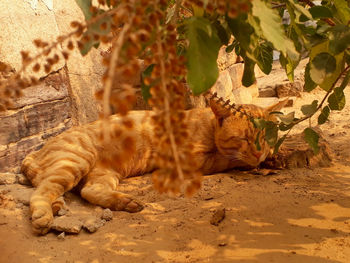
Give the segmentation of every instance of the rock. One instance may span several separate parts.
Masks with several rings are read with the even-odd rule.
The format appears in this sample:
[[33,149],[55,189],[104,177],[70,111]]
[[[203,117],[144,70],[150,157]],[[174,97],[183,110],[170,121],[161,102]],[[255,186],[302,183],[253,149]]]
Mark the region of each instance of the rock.
[[113,213],[110,209],[106,208],[108,209],[104,209],[102,215],[101,214],[101,219],[103,219],[107,221],[109,221],[113,219]]
[[275,86],[267,85],[269,86],[260,87],[259,90],[259,97],[277,97],[276,87]]
[[62,231],[67,233],[78,234],[80,231],[83,225],[83,223],[77,218],[69,216],[62,216],[58,217],[55,217],[52,225],[51,228],[52,229],[62,232]]
[[[47,9],[47,7],[40,0],[36,10],[32,9],[29,3],[22,0],[2,0],[0,3],[0,14],[1,20],[0,25],[1,29],[0,48],[1,52],[0,57],[0,61],[10,64],[18,72],[22,65],[22,60],[20,52],[22,50],[30,51],[32,56],[37,54],[41,51],[36,48],[33,42],[34,39],[42,39],[50,43],[54,42],[59,34],[57,26],[54,12]],[[32,74],[39,78],[43,77],[47,75],[42,67],[38,73],[32,72],[32,67],[27,67],[27,73]],[[57,64],[53,65],[51,72],[56,71],[65,66],[65,61],[61,59]]]
[[303,86],[301,82],[300,81],[296,81],[293,83],[289,82],[279,83],[281,84],[276,84],[276,89],[277,97],[281,98],[284,97],[294,96],[295,97],[299,97],[301,96],[301,92],[303,92]]
[[256,84],[254,84],[249,87],[245,87],[243,86],[239,88],[233,90],[234,100],[233,102],[239,104],[251,104],[253,101],[258,95],[258,90]]
[[63,216],[67,214],[68,214],[69,210],[63,208],[59,210],[57,214],[59,216]]
[[[71,126],[72,124],[69,118],[56,127],[43,131],[38,134],[33,136],[27,137],[21,139],[15,143],[8,145],[0,145],[0,172],[6,172],[10,171],[13,172],[18,173],[20,169],[20,164],[27,154],[34,150],[37,150],[41,148],[46,138],[57,135]],[[20,126],[15,130],[21,131]],[[1,124],[1,116],[0,118],[0,126]],[[0,130],[0,137],[2,135]]]
[[191,92],[186,92],[188,93],[185,96],[185,108],[186,110],[196,108],[204,108],[208,106],[207,103],[207,101],[203,95],[195,96],[190,93]]
[[10,106],[9,109],[18,109],[23,107],[29,105],[51,101],[57,100],[61,100],[68,97],[68,93],[69,81],[67,74],[61,70],[61,71],[53,73],[44,78],[42,83],[38,85],[30,87],[23,89],[23,96],[22,96],[14,101],[13,105]]
[[[67,119],[71,117],[70,112],[66,110],[70,108],[70,102],[68,98],[64,99],[66,100],[62,100],[37,104],[31,107],[22,109],[13,113],[10,113],[0,118],[0,145],[6,145],[14,142],[18,142],[20,139],[34,135],[44,131],[48,129],[56,127]],[[56,114],[59,112],[61,114]]]
[[219,70],[222,71],[226,69],[232,65],[236,63],[237,59],[237,55],[236,54],[234,51],[227,53],[226,50],[226,46],[222,46],[219,51],[218,56],[217,62]]
[[242,78],[244,70],[244,63],[237,63],[232,65],[226,70],[230,73],[229,74],[231,79],[232,89],[234,90],[242,87]]
[[64,199],[62,195],[61,197],[57,198],[52,204],[52,210],[54,215],[57,215],[62,216],[66,214],[67,214],[66,204]]
[[229,99],[234,102],[234,98],[232,92],[232,85],[231,78],[229,73],[230,72],[226,70],[221,72],[220,72],[219,76],[216,82],[210,90],[212,93],[217,92],[218,96],[224,99],[225,100]]
[[254,99],[252,103],[256,105],[264,108],[277,103],[279,102],[279,99],[276,97],[268,97],[264,98],[258,98]]
[[287,104],[283,107],[293,107],[294,103],[295,103],[296,97],[291,97],[289,98]]
[[16,206],[16,208],[21,208],[25,205],[22,203],[17,203]]
[[22,174],[18,174],[16,175],[17,179],[17,183],[22,184],[20,185],[31,186],[31,183],[27,177]]
[[63,240],[65,239],[65,232],[63,232],[57,236],[58,239]]
[[106,223],[106,220],[97,218],[95,217],[90,217],[92,218],[88,218],[84,223],[83,226],[88,232],[93,233],[95,232]]
[[17,179],[16,174],[10,173],[0,173],[0,185],[4,185],[13,184],[17,182]]
[[320,149],[317,155],[313,151],[305,141],[303,133],[290,136],[289,135],[283,144],[282,144],[278,153],[271,157],[265,160],[260,167],[277,169],[286,168],[290,169],[293,168],[308,168],[327,167],[331,166],[333,153],[330,149],[329,145],[325,139],[320,131],[317,131],[320,137],[319,140],[319,145]]
[[217,209],[212,216],[210,222],[210,224],[217,226],[218,226],[221,221],[225,218],[225,208],[220,208],[222,209]]
[[23,186],[17,185],[15,185],[15,188],[11,189],[12,190],[8,193],[9,197],[10,195],[16,203],[20,203],[26,206],[29,206],[31,196],[34,191],[34,189],[32,188],[28,188]]

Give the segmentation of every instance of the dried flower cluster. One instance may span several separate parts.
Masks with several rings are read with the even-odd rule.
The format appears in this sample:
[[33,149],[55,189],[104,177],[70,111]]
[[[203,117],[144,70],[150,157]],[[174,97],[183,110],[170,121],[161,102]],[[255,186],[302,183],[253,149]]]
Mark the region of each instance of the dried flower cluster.
[[[130,84],[129,80],[135,72],[141,71],[139,59],[143,59],[146,66],[154,65],[151,74],[143,80],[150,88],[151,97],[148,102],[155,111],[154,121],[154,134],[158,143],[155,159],[156,165],[161,168],[155,172],[153,177],[156,188],[161,192],[180,193],[183,189],[189,195],[193,194],[200,186],[201,174],[194,170],[195,165],[192,156],[192,147],[189,141],[184,111],[185,79],[186,73],[185,58],[177,54],[176,45],[177,39],[176,20],[166,21],[166,11],[170,8],[168,0],[98,0],[96,6],[90,6],[89,10],[84,10],[85,18],[90,17],[84,24],[73,20],[71,24],[73,31],[67,35],[59,37],[56,42],[51,44],[39,39],[33,41],[38,50],[37,54],[33,56],[27,52],[21,51],[23,66],[17,73],[12,73],[10,68],[4,64],[0,64],[0,110],[4,110],[10,107],[12,100],[22,94],[22,88],[37,84],[37,78],[27,73],[29,67],[34,74],[40,72],[50,73],[53,66],[63,59],[68,59],[71,51],[78,48],[82,53],[87,53],[92,46],[102,42],[110,44],[111,48],[103,57],[103,64],[107,67],[102,79],[104,88],[96,94],[97,99],[101,100],[103,104],[103,110],[101,117],[105,119],[103,123],[103,132],[100,139],[108,144],[108,140],[122,140],[123,154],[111,156],[106,156],[104,161],[108,165],[118,165],[131,156],[135,150],[134,138],[128,133],[133,127],[133,123],[127,116],[127,112],[131,109],[136,98],[134,89]],[[235,17],[241,12],[247,12],[251,6],[249,0],[243,0],[227,1],[223,0],[209,1],[191,0],[181,1],[177,0],[174,4],[178,9],[179,5],[191,6],[196,5],[205,9],[209,13],[227,14],[231,17]],[[110,125],[108,119],[111,114],[111,106],[122,116],[121,125]]]

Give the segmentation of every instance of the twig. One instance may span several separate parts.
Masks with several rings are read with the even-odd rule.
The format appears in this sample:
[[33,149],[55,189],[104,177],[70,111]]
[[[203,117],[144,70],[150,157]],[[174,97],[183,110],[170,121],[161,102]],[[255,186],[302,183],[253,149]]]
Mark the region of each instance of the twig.
[[284,3],[280,4],[274,4],[272,5],[272,9],[281,8],[279,7],[284,7],[287,5]]
[[126,33],[130,28],[135,14],[133,13],[130,17],[127,23],[123,25],[123,27],[118,36],[118,38],[116,38],[115,44],[112,50],[111,59],[109,64],[106,82],[104,89],[103,98],[103,108],[104,118],[108,117],[110,114],[109,100],[111,92],[114,77],[113,79],[119,56],[120,51],[124,42],[124,38]]
[[176,0],[174,14],[171,20],[171,23],[175,24],[178,19],[179,10],[182,3],[182,0]]
[[[183,181],[184,177],[183,172],[181,166],[180,159],[177,147],[175,140],[174,132],[171,123],[170,108],[169,99],[169,95],[168,91],[166,87],[165,76],[165,69],[164,60],[160,58],[160,64],[161,84],[161,88],[164,94],[163,102],[164,102],[165,127],[169,136],[172,151],[174,159],[177,172],[180,180]],[[162,47],[162,43],[160,38],[160,34],[157,35],[158,55],[161,58],[165,57],[164,56]]]
[[330,94],[334,89],[337,83],[344,74],[350,69],[350,65],[348,65],[339,75],[335,81],[330,89],[329,89],[314,113],[310,115],[300,119],[299,120],[295,122],[295,125],[307,119],[312,117],[317,112],[321,109],[326,100]]

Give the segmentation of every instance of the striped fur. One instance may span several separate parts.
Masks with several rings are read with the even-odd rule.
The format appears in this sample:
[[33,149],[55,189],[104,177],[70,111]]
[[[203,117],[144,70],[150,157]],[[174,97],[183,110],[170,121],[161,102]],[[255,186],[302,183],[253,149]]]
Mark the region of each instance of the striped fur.
[[[120,133],[120,119],[117,115],[111,116],[108,134],[111,138],[111,142],[105,147],[101,141],[104,124],[101,120],[82,126],[73,128],[51,139],[38,151],[30,153],[23,162],[22,171],[30,180],[36,189],[31,198],[30,205],[33,229],[36,233],[45,234],[50,228],[53,218],[52,207],[59,204],[55,201],[66,192],[79,185],[81,196],[91,203],[115,210],[122,210],[130,212],[137,212],[143,209],[142,203],[131,196],[121,193],[116,190],[120,180],[127,177],[145,174],[151,172],[156,169],[151,162],[152,151],[154,151],[155,139],[152,132],[151,118],[153,113],[149,111],[132,111],[127,115],[135,122],[132,129]],[[269,153],[270,148],[261,136],[261,151],[257,150],[254,143],[258,132],[253,126],[247,116],[235,113],[217,103],[212,103],[211,108],[186,111],[185,116],[198,165],[197,169],[206,174],[214,173],[241,166],[256,166],[266,158]],[[100,161],[105,157],[122,156],[124,149],[122,143],[126,141],[128,137],[133,137],[135,141],[135,151],[131,157],[107,169]],[[245,105],[244,109],[252,115],[257,117],[270,118],[269,112],[278,110],[284,105],[280,103],[267,109],[263,109],[252,105]]]

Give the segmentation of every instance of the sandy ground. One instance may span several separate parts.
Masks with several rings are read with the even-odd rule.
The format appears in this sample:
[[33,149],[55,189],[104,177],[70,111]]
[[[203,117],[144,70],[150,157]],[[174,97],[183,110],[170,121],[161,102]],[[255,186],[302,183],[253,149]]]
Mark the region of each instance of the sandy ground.
[[[83,230],[77,235],[66,235],[63,240],[57,237],[60,232],[50,233],[45,236],[34,236],[30,229],[28,197],[33,189],[17,184],[0,186],[3,199],[0,203],[0,263],[41,262],[89,262],[93,263],[112,262],[118,263],[145,262],[305,262],[325,263],[350,262],[350,104],[342,112],[332,114],[331,121],[321,127],[334,152],[334,164],[331,168],[298,169],[278,171],[276,175],[260,176],[248,172],[236,171],[204,177],[202,189],[192,198],[172,197],[157,194],[152,187],[150,176],[131,178],[124,181],[119,189],[134,195],[146,203],[146,208],[139,213],[113,212],[113,220],[109,221],[95,233],[90,234]],[[68,192],[65,198],[71,214],[82,218],[101,214],[103,209],[88,204],[75,195]],[[224,208],[227,216],[216,226],[209,223],[215,211]],[[317,96],[322,96],[322,92],[314,92],[313,96],[305,93],[297,102],[297,106],[310,102]],[[347,98],[350,99],[350,88],[347,88]]]

